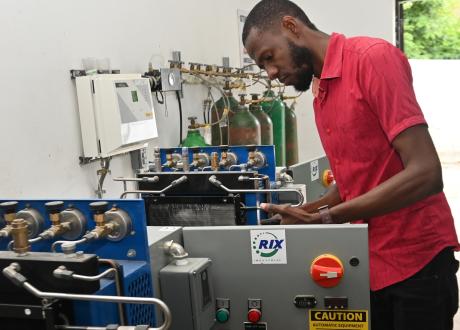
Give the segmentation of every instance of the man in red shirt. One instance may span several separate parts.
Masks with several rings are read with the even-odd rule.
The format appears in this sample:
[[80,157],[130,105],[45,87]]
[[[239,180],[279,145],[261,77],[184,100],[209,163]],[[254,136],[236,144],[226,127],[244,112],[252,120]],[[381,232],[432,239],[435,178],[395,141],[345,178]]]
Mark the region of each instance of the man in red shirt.
[[262,204],[263,209],[282,215],[282,224],[305,224],[356,222],[368,222],[369,242],[372,330],[436,330],[453,329],[452,319],[458,308],[458,291],[455,273],[459,265],[452,254],[459,246],[450,209],[444,194],[440,162],[428,131],[426,122],[414,95],[410,66],[404,54],[384,40],[365,37],[347,38],[340,34],[328,35],[318,30],[298,6],[287,0],[261,0],[247,17],[243,33],[243,41],[249,54],[271,79],[276,79],[301,91],[308,90],[313,80],[315,118],[320,137],[336,179],[336,185],[321,199],[296,208],[284,205]]

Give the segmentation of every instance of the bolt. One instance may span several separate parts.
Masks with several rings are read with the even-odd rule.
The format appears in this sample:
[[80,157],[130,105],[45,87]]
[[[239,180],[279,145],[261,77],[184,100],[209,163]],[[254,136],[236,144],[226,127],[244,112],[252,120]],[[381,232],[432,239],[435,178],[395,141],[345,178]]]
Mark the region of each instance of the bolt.
[[129,249],[127,255],[129,258],[133,258],[136,257],[136,250],[132,249]]
[[25,315],[30,316],[32,313],[30,309],[28,308],[24,309],[24,311]]

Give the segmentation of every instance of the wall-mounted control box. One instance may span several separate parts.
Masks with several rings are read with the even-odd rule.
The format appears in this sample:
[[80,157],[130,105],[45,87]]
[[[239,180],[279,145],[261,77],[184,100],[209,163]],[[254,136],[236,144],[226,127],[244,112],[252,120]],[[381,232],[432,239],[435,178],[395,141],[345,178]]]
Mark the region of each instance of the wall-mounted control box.
[[140,74],[102,74],[76,77],[76,84],[83,145],[83,157],[88,158],[102,158],[124,153],[144,147],[148,140],[158,137],[158,133],[148,78],[142,78]]

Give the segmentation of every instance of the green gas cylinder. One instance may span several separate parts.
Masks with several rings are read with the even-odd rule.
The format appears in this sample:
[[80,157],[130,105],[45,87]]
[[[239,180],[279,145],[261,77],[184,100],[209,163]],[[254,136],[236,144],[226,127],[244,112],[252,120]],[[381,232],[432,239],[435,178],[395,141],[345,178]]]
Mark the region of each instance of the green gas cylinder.
[[203,137],[200,133],[199,129],[199,125],[196,124],[196,121],[197,117],[187,117],[190,121],[190,125],[188,126],[188,130],[186,138],[183,142],[182,145],[184,147],[198,147],[207,146],[207,145]]
[[228,113],[228,118],[229,120],[233,114],[237,110],[238,106],[238,102],[233,96],[231,90],[225,90],[225,100],[223,95],[214,105],[211,109],[211,120],[212,128],[211,132],[212,136],[212,145],[225,145],[229,144],[228,135],[228,121],[227,119],[223,120],[218,123],[217,122],[222,119],[224,113],[224,109],[230,107]]
[[269,99],[269,100],[262,102],[261,105],[264,112],[268,114],[272,121],[273,125],[273,141],[275,146],[276,166],[286,166],[286,151],[285,128],[285,108],[284,104],[280,98],[275,96],[275,94],[272,90],[268,90],[264,92],[263,97]]
[[252,94],[252,102],[249,107],[250,112],[257,118],[260,124],[261,128],[261,145],[273,145],[273,126],[271,118],[263,111],[258,98],[259,94]]
[[261,133],[260,124],[258,120],[254,115],[250,113],[248,108],[245,105],[245,94],[240,94],[240,103],[236,111],[230,119],[229,132],[229,139],[230,145],[261,145]]
[[298,147],[297,124],[297,120],[295,112],[295,102],[289,107],[285,102],[285,117],[286,139],[286,165],[290,166],[298,163],[299,159],[298,158]]

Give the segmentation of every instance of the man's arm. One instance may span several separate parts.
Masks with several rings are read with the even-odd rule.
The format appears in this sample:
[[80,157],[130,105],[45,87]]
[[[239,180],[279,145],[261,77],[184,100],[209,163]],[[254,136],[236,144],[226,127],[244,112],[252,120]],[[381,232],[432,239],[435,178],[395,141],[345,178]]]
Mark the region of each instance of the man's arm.
[[330,207],[334,206],[342,202],[338,188],[336,184],[332,184],[324,195],[320,198],[314,201],[310,202],[308,202],[298,207],[307,212],[317,212],[317,209],[322,206],[327,205]]
[[356,198],[340,204],[330,209],[331,216],[335,222],[343,222],[374,217],[400,209],[434,194],[441,192],[443,188],[441,165],[431,138],[426,125],[418,125],[409,128],[400,133],[393,141],[392,144],[402,160],[404,167],[402,171],[368,192]]
[[[374,217],[400,209],[431,195],[441,192],[443,188],[441,165],[426,125],[417,125],[404,130],[393,140],[392,144],[400,156],[404,166],[402,171],[363,195],[348,201],[337,204],[330,209],[330,213],[334,222],[339,223]],[[330,197],[340,198],[338,192],[335,187],[328,199],[321,199],[307,206],[295,208],[284,205],[263,204],[265,210],[281,214],[283,218],[282,224],[321,223],[321,217],[316,212],[316,208],[323,205],[333,205],[325,201],[338,201]]]
[[320,206],[328,205],[330,207],[337,205],[342,202],[338,188],[334,183],[323,196],[317,200],[302,205],[297,207],[292,207],[288,204],[280,205],[268,204],[264,203],[260,205],[265,211],[270,212],[277,213],[273,219],[281,220],[281,224],[295,224],[316,223],[320,223],[320,217],[317,211]]

